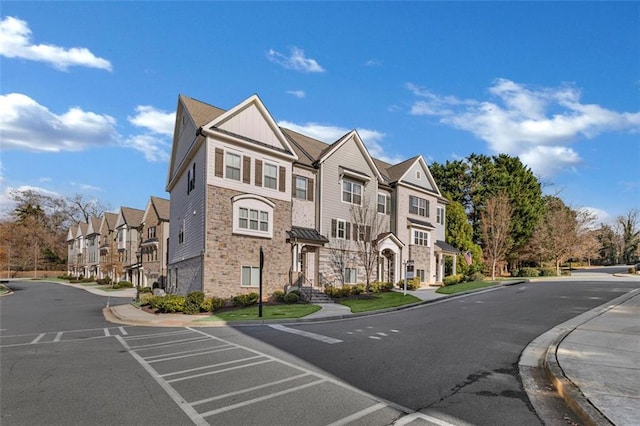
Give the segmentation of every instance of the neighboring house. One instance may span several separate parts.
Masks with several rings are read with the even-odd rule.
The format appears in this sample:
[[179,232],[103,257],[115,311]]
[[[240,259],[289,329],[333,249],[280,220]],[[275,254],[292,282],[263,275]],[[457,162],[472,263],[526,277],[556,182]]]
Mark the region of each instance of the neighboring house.
[[142,219],[145,211],[128,207],[121,207],[115,224],[118,258],[118,262],[122,267],[122,275],[118,277],[118,281],[123,280],[129,281],[137,285],[143,285],[143,278],[141,272],[141,255],[140,244],[142,233]]
[[167,270],[167,250],[169,231],[169,226],[170,204],[169,200],[159,197],[151,196],[143,215],[142,220],[142,234],[143,238],[141,241],[143,277],[142,286],[151,286],[156,282],[160,288],[165,288],[166,284]]
[[[457,250],[444,243],[444,220],[447,201],[440,193],[423,158],[418,156],[396,165],[390,165],[371,157],[357,132],[351,131],[331,145],[278,126],[257,95],[226,111],[182,95],[178,99],[174,137],[167,184],[171,199],[168,274],[168,290],[183,293],[198,289],[221,298],[257,290],[260,277],[260,251],[264,253],[263,285],[265,296],[290,284],[297,283],[319,287],[329,284],[365,282],[365,270],[357,260],[357,242],[373,241],[376,252],[375,268],[370,279],[397,282],[405,277],[404,266],[409,259],[414,262],[415,272],[423,284],[440,284],[444,276],[444,256],[456,256]],[[372,212],[373,223],[358,221],[355,212],[365,210]]]
[[85,277],[89,277],[88,273],[86,237],[89,224],[85,223],[80,223],[70,228],[67,236],[68,252],[68,274],[72,276],[78,277],[81,275]]
[[86,255],[86,261],[85,259],[87,273],[86,277],[100,278],[99,252],[100,242],[100,228],[101,220],[96,217],[91,217],[87,225],[86,246],[87,246]]
[[116,241],[117,240],[116,227],[116,223],[118,218],[118,214],[106,212],[102,216],[99,229],[100,237],[100,244],[99,248],[100,258],[99,262],[100,274],[99,278],[104,278],[108,277],[114,282],[117,278],[123,271],[122,266],[119,262],[119,258]]

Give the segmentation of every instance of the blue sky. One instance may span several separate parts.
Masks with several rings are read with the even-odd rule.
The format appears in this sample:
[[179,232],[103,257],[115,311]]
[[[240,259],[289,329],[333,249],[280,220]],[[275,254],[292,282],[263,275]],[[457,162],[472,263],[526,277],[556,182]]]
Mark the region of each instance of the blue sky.
[[330,143],[352,129],[358,130],[373,156],[395,163],[421,153],[429,163],[460,159],[472,153],[516,155],[540,177],[546,193],[559,195],[571,207],[592,209],[606,223],[640,205],[640,3],[633,2],[51,2],[4,1],[0,10],[0,176],[2,209],[10,208],[8,190],[29,188],[69,196],[78,193],[101,200],[115,210],[122,206],[144,209],[150,195],[169,198],[165,188],[177,96],[181,93],[227,110],[255,93],[260,96],[277,123]]

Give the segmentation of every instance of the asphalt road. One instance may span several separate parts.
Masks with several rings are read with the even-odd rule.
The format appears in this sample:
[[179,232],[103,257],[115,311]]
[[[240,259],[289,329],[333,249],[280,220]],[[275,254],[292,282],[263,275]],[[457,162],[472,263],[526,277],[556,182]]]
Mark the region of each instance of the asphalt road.
[[[339,321],[278,326],[226,327],[200,329],[121,326],[107,322],[100,311],[108,304],[129,302],[95,295],[76,289],[43,282],[12,282],[15,294],[0,298],[0,421],[1,425],[195,424],[246,425],[397,424],[488,424],[541,424],[522,389],[517,367],[519,355],[529,342],[550,328],[638,286],[619,279],[613,281],[532,283],[503,288],[392,313]],[[554,422],[565,424],[562,408]],[[415,410],[421,412],[421,417],[405,415]]]
[[[237,331],[274,346],[310,363],[358,388],[403,407],[418,411],[453,424],[484,424],[488,425],[541,424],[529,403],[519,378],[517,365],[520,354],[531,341],[552,327],[623,294],[638,285],[617,279],[613,281],[578,282],[565,281],[522,284],[428,305],[415,309],[348,320],[289,326],[294,329],[342,340],[339,344],[329,345],[321,341],[287,333],[268,327],[239,327]],[[560,409],[556,422],[564,423],[564,414]]]

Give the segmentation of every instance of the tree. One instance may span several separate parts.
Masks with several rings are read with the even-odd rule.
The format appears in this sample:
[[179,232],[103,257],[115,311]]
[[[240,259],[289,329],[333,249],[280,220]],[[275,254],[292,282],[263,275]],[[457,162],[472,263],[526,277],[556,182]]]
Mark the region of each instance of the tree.
[[618,263],[621,256],[622,248],[622,242],[620,237],[611,226],[603,224],[597,231],[597,236],[600,246],[599,254],[604,263],[612,265]]
[[589,226],[593,220],[593,215],[586,210],[574,210],[567,206],[560,198],[553,196],[546,196],[544,213],[529,244],[530,252],[537,256],[540,262],[553,261],[556,271],[556,275],[560,275],[560,268],[563,263],[573,257],[580,256],[583,245],[587,238]]
[[354,205],[351,209],[351,216],[353,224],[353,239],[355,243],[358,258],[365,271],[365,291],[369,294],[371,277],[376,269],[379,261],[379,236],[384,230],[384,218],[387,216],[378,214],[377,209],[370,204],[367,200],[363,200],[361,205]]
[[637,252],[640,245],[640,229],[638,228],[639,212],[637,209],[633,209],[628,212],[626,216],[619,216],[616,220],[616,225],[619,237],[622,244],[621,250],[622,262],[630,264],[636,261],[638,256]]
[[507,195],[512,209],[512,217],[510,234],[513,243],[507,256],[514,261],[517,254],[528,242],[541,215],[544,204],[542,197],[541,184],[529,168],[524,166],[518,158],[502,154],[497,156],[489,157],[485,155],[472,154],[465,159],[447,163],[443,166],[433,162],[430,168],[440,190],[453,201],[462,204],[474,231],[473,240],[478,244],[482,239],[482,233],[480,217],[490,197],[503,193]]
[[473,242],[473,228],[469,222],[462,204],[451,200],[446,209],[446,220],[445,241],[463,253],[469,251],[472,257],[472,264],[468,265],[463,256],[457,256],[456,272],[462,274],[469,275],[474,272],[481,271],[483,267],[482,260],[482,248]]
[[91,217],[101,217],[105,211],[109,210],[109,207],[96,199],[89,199],[82,194],[76,193],[75,195],[65,200],[68,214],[70,219],[75,223],[88,223]]
[[495,279],[497,263],[504,260],[513,242],[510,235],[512,218],[512,209],[510,205],[508,196],[504,193],[500,193],[487,199],[485,209],[481,211],[480,218],[481,229],[483,241],[483,252],[490,268],[492,280]]

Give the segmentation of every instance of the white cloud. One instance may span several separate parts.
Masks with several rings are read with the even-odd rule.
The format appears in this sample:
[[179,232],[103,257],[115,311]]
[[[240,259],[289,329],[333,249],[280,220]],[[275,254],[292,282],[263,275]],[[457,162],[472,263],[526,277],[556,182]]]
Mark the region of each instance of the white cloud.
[[380,66],[381,64],[381,62],[377,60],[371,59],[372,60],[367,60],[363,65],[367,67],[373,67]]
[[287,56],[271,48],[267,53],[267,57],[270,61],[280,65],[285,68],[303,72],[311,72],[320,73],[325,71],[323,67],[318,64],[316,60],[306,57],[303,50],[296,47],[292,47],[290,56]]
[[604,210],[592,207],[583,207],[578,210],[587,212],[590,216],[594,218],[589,227],[589,228],[594,229],[599,228],[601,224],[611,224],[614,222],[615,218],[610,215],[609,213]]
[[117,142],[118,135],[115,130],[116,120],[110,116],[84,111],[78,107],[73,107],[63,114],[55,114],[26,95],[15,93],[0,96],[0,114],[3,118],[0,122],[0,131],[2,135],[3,149],[19,149],[37,152],[81,151],[93,146],[100,147],[112,145]]
[[162,134],[163,135],[172,136],[173,134],[175,123],[175,113],[170,113],[159,110],[151,106],[136,106],[136,115],[132,117],[129,115],[128,120],[137,127],[141,127],[146,129],[152,133]]
[[108,60],[95,56],[91,51],[86,48],[77,48],[79,47],[65,48],[48,44],[32,44],[31,39],[32,33],[26,21],[9,16],[0,22],[0,55],[9,58],[17,58],[47,63],[60,70],[66,70],[72,66],[81,66],[102,69],[112,71],[112,65]]
[[303,90],[289,90],[291,91],[287,91],[286,93],[301,99],[304,98],[305,98],[306,94]]
[[150,162],[167,162],[169,159],[168,149],[169,151],[169,145],[161,139],[149,134],[144,134],[142,135],[135,135],[128,138],[123,142],[123,146],[129,148],[136,150],[144,154],[146,160]]
[[441,123],[466,131],[487,142],[493,152],[517,156],[536,173],[544,177],[549,177],[567,167],[573,168],[582,161],[579,155],[574,149],[567,146],[583,138],[592,138],[606,132],[619,131],[640,131],[640,113],[621,113],[609,110],[597,105],[580,103],[581,93],[571,85],[557,88],[530,88],[506,79],[499,79],[489,88],[490,100],[459,99],[453,96],[441,96],[412,84],[405,85],[417,98],[410,110],[410,114],[439,117]]
[[5,218],[9,216],[17,206],[17,203],[11,198],[10,194],[13,192],[19,192],[32,191],[44,195],[50,196],[55,198],[59,198],[60,194],[40,187],[36,187],[28,185],[23,185],[15,187],[6,186],[2,185],[3,190],[0,194],[0,218]]
[[[286,121],[280,121],[278,125],[329,144],[334,142],[352,130],[343,127],[326,125],[311,122],[301,125]],[[365,144],[371,156],[386,162],[393,164],[403,161],[397,156],[391,156],[385,152],[381,143],[386,134],[375,130],[365,129],[356,129]]]

